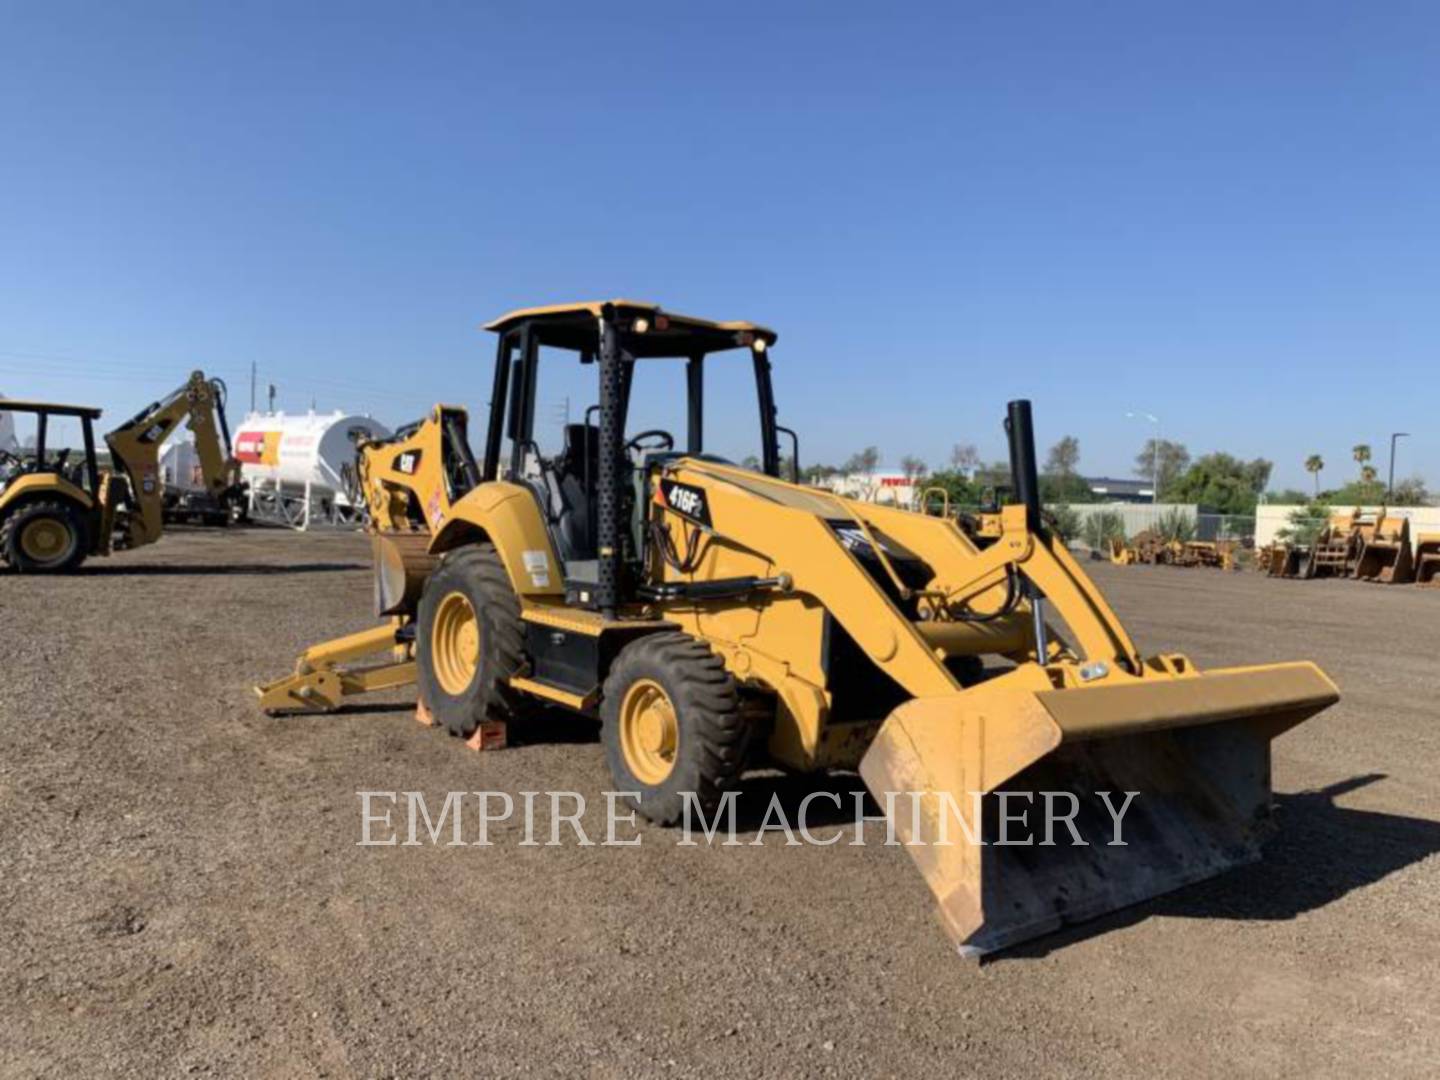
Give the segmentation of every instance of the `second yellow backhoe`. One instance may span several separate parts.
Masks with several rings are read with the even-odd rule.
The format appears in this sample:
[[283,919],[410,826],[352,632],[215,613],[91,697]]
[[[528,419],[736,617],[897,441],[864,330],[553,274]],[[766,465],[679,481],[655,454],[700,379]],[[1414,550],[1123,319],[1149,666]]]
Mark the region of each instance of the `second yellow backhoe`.
[[[162,446],[185,422],[193,433],[206,491],[218,506],[239,505],[244,495],[239,466],[230,454],[222,383],[196,370],[186,383],[104,436],[112,465],[101,470],[93,429],[102,412],[92,407],[0,399],[0,412],[35,417],[34,445],[20,450],[0,450],[0,562],[27,574],[75,570],[87,558],[154,543],[164,531],[165,500],[159,465]],[[58,419],[78,422],[82,439],[81,447],[60,446],[53,430]]]
[[[1002,507],[983,550],[952,520],[839,497],[798,483],[798,444],[782,477],[779,427],[770,373],[775,332],[750,322],[714,322],[620,300],[518,310],[490,324],[498,339],[485,448],[465,490],[448,489],[438,515],[424,514],[430,560],[378,566],[380,611],[397,621],[386,641],[404,644],[423,708],[453,734],[497,745],[548,705],[599,719],[609,780],[649,820],[671,826],[692,814],[717,815],[744,795],[742,773],[760,765],[799,772],[857,769],[935,894],[945,928],[964,953],[984,953],[1253,861],[1271,821],[1270,741],[1339,699],[1334,684],[1311,662],[1202,670],[1179,653],[1143,654],[1041,513],[1029,403],[1011,402],[1006,420],[1016,504]],[[753,371],[761,468],[745,469],[707,450],[706,373],[737,360]],[[558,454],[540,451],[535,426],[539,367],[569,361],[589,366],[597,382],[596,421],[567,425]],[[684,366],[684,431],[628,428],[636,369],[666,363]],[[291,693],[306,671],[261,690],[261,705],[275,712],[340,705],[344,670],[335,660],[333,692]],[[1023,810],[1043,802],[1064,806],[1085,843],[1049,842]],[[1127,803],[1123,846],[1110,843],[1114,806]]]

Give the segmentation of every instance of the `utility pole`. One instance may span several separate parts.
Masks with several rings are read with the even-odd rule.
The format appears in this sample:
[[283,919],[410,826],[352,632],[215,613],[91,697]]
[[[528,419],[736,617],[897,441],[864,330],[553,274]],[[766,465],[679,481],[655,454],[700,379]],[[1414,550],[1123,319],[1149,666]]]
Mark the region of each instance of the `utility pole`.
[[250,412],[253,414],[256,408],[256,400],[257,378],[256,362],[253,359],[250,368]]
[[1157,504],[1159,492],[1160,458],[1161,441],[1160,436],[1160,422],[1158,417],[1152,414],[1144,412],[1127,412],[1126,417],[1132,419],[1143,419],[1155,425],[1155,433],[1152,440],[1152,505]]
[[275,400],[277,391],[275,386],[272,382],[268,387],[268,411],[273,414],[275,410]]
[[1410,433],[1400,432],[1391,433],[1389,468],[1387,486],[1387,501],[1394,498],[1394,466],[1397,440],[1401,437],[1408,437]]

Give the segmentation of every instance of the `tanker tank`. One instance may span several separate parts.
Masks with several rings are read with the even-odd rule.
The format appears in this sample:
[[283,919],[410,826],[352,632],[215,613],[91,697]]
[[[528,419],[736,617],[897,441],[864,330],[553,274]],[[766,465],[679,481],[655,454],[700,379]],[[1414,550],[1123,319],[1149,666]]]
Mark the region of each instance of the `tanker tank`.
[[363,503],[352,498],[357,437],[388,438],[391,429],[368,416],[338,411],[326,414],[311,413],[288,415],[282,412],[250,415],[237,427],[233,442],[235,455],[250,486],[251,515],[255,520],[272,521],[300,529],[320,524],[347,526],[358,525]]

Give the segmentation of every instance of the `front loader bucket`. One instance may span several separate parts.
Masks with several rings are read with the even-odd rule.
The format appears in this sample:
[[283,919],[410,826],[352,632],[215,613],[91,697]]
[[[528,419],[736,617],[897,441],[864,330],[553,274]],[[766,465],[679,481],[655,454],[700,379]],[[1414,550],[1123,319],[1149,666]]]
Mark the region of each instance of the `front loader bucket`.
[[[980,955],[1155,896],[1258,858],[1270,810],[1270,741],[1339,699],[1335,685],[1312,663],[1295,663],[1194,674],[1157,673],[1080,688],[1054,690],[1042,669],[1029,665],[953,696],[914,699],[891,712],[860,765],[861,774],[939,901],[940,920],[963,954]],[[1085,846],[1074,844],[1067,815]],[[1122,844],[1114,844],[1117,813]]]

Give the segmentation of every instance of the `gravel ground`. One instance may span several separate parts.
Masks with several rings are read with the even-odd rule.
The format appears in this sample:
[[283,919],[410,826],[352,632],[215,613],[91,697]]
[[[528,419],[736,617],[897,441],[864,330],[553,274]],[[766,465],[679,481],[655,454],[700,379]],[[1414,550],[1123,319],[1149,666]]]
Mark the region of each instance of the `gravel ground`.
[[772,833],[762,847],[675,847],[672,834],[643,827],[640,847],[520,846],[516,827],[493,829],[494,847],[360,847],[359,790],[475,791],[576,789],[603,808],[604,766],[591,730],[554,722],[540,743],[480,756],[414,721],[403,694],[337,717],[268,719],[256,711],[250,684],[285,673],[301,646],[370,624],[367,544],[357,536],[178,531],[153,548],[96,562],[72,579],[0,578],[0,1074],[7,1076],[190,1075],[880,1076],[1433,1075],[1440,1056],[1440,663],[1440,592],[1339,582],[1283,582],[1209,571],[1091,566],[1143,650],[1183,650],[1203,666],[1312,657],[1340,683],[1345,701],[1276,743],[1275,783],[1283,826],[1263,862],[977,965],[956,959],[933,919],[930,897],[903,850],[880,845],[788,848]]

